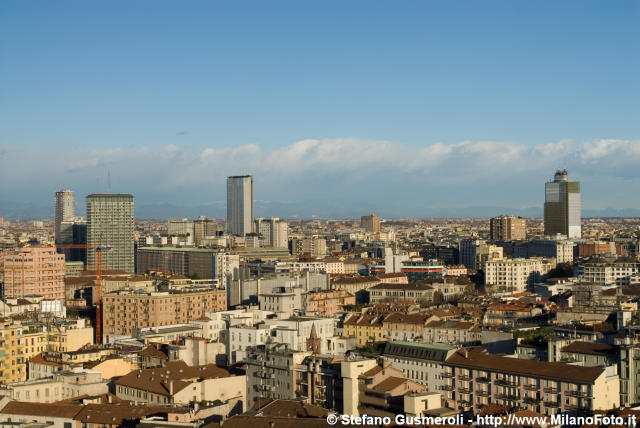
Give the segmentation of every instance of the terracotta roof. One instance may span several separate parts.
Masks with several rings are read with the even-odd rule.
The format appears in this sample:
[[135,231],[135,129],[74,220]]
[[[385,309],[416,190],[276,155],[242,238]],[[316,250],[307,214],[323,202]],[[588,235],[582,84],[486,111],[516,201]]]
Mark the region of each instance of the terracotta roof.
[[29,363],[42,364],[57,367],[62,367],[62,364],[56,362],[45,360],[42,354],[42,353],[36,355],[29,360]]
[[405,314],[396,312],[390,314],[384,319],[384,323],[394,323],[417,324],[425,324],[427,320],[431,317],[431,315],[422,313]]
[[452,354],[446,361],[446,363],[455,366],[509,373],[513,373],[521,375],[551,379],[557,379],[570,382],[585,383],[592,383],[602,374],[604,370],[598,367],[585,367],[553,362],[545,362],[534,360],[521,359],[488,354],[481,347],[475,347],[468,349],[461,349]]
[[382,283],[372,287],[371,290],[430,290],[434,288],[427,284],[413,283],[409,284],[393,283]]
[[141,351],[138,355],[143,356],[158,358],[168,360],[168,356],[161,348],[161,344],[152,343]]
[[361,376],[365,377],[369,377],[374,376],[379,373],[384,369],[381,365],[377,365],[363,373],[362,374]]
[[609,354],[615,352],[617,348],[607,344],[581,341],[575,341],[566,346],[562,348],[562,351],[567,352],[588,354],[597,355],[604,355]]
[[378,278],[371,276],[361,276],[357,277],[341,277],[333,279],[332,283],[337,284],[351,284],[366,283],[379,282]]
[[397,377],[390,377],[386,379],[373,386],[374,391],[375,390],[390,391],[405,383],[407,380],[403,378]]
[[251,410],[259,412],[261,416],[272,416],[306,418],[314,418],[323,417],[330,413],[330,411],[324,408],[304,403],[299,401],[289,400],[276,400],[264,398],[260,398]]
[[42,403],[31,403],[27,402],[11,401],[0,411],[1,414],[7,414],[52,417],[69,418],[73,418],[82,410],[82,406],[64,404]]
[[165,367],[133,371],[117,380],[116,384],[165,396],[170,396],[171,381],[173,384],[173,390],[174,394],[180,391],[191,384],[191,379],[197,379],[201,378],[206,379],[230,377],[230,373],[226,370],[214,364],[199,366],[189,366],[183,361],[168,362]]
[[84,406],[80,412],[73,419],[89,424],[123,425],[125,421],[130,421],[153,415],[164,415],[184,410],[187,408],[173,408],[149,406],[131,406],[127,404],[89,404]]

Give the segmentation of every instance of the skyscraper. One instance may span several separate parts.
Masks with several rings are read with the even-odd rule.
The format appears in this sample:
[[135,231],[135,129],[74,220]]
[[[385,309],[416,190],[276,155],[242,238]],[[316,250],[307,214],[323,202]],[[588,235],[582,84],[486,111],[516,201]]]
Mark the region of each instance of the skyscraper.
[[[111,247],[109,251],[103,252],[102,259],[103,268],[123,270],[127,272],[134,272],[134,205],[133,196],[128,194],[92,194],[87,196],[86,201],[87,227],[87,244],[96,246]],[[96,249],[87,249],[87,264],[90,269],[95,269],[96,263]]]
[[227,179],[227,215],[226,228],[227,232],[234,235],[243,236],[253,231],[253,179],[250,174],[245,176],[229,176]]
[[557,170],[554,176],[554,180],[546,183],[545,188],[544,223],[544,235],[551,236],[558,234],[564,235],[570,238],[581,238],[581,212],[580,183],[576,181],[569,181],[567,170]]
[[54,220],[55,224],[54,229],[54,239],[56,244],[67,244],[72,242],[72,227],[75,214],[75,201],[74,192],[70,190],[61,190],[55,193],[54,204]]

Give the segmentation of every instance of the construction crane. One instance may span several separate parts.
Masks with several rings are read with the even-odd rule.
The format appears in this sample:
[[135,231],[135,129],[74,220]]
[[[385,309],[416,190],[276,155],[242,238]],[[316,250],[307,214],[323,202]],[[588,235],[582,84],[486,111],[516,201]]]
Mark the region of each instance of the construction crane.
[[87,244],[56,244],[56,248],[69,249],[95,249],[96,253],[96,319],[95,340],[96,344],[102,344],[102,253],[111,249],[113,247]]

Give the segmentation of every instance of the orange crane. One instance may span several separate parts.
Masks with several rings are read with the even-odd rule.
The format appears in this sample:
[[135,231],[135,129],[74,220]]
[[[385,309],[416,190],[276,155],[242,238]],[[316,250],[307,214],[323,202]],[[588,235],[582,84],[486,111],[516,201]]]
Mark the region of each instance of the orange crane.
[[104,246],[84,244],[56,244],[56,248],[74,249],[95,249],[96,253],[96,289],[97,293],[96,300],[96,320],[95,341],[98,345],[102,343],[102,253],[111,249],[109,246]]

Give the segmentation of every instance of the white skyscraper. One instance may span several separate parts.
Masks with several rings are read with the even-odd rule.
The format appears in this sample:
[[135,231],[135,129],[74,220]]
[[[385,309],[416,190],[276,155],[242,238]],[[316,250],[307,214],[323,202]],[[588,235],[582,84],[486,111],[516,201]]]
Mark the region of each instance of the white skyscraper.
[[54,230],[55,243],[59,244],[72,242],[72,226],[75,214],[75,199],[74,192],[70,190],[61,190],[55,193],[54,204],[54,219],[55,223]]
[[243,236],[253,231],[253,179],[250,174],[245,176],[231,176],[227,178],[227,217],[226,228],[227,232],[234,235]]

